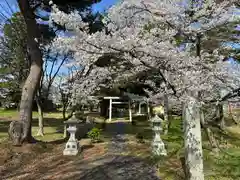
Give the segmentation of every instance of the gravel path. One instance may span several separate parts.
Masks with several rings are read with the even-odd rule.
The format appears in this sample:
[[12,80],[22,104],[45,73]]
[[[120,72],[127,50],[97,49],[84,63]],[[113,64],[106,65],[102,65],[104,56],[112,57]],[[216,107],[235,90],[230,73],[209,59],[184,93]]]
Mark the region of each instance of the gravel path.
[[112,139],[108,146],[108,152],[111,154],[120,154],[124,152],[125,150],[126,152],[126,141],[127,143],[128,139],[126,139],[124,135],[120,134],[122,135],[117,135],[114,137]]
[[108,148],[109,154],[120,154],[125,151],[126,151],[126,144],[128,141],[128,140],[125,134],[125,124],[121,122],[117,122],[119,123],[116,123],[114,128],[111,128],[114,130],[113,134],[114,134],[112,138],[110,144],[109,142]]
[[90,170],[83,176],[79,180],[91,179],[96,180],[94,179],[107,180],[161,180],[156,174],[156,169],[148,164],[142,159],[137,157],[120,155],[125,152],[128,140],[124,132],[124,124],[120,122],[116,123],[115,134],[108,146],[108,151],[107,155],[99,160],[96,167]]

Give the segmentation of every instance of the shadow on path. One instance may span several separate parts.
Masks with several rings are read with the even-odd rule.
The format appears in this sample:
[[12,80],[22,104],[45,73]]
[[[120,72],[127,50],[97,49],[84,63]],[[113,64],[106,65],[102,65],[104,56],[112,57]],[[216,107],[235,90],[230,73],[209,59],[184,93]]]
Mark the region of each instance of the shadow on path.
[[160,179],[156,176],[155,169],[146,164],[142,159],[133,157],[131,156],[116,156],[110,161],[106,162],[103,164],[95,167],[84,172],[83,173],[79,178],[76,178],[76,180],[106,180],[158,180]]

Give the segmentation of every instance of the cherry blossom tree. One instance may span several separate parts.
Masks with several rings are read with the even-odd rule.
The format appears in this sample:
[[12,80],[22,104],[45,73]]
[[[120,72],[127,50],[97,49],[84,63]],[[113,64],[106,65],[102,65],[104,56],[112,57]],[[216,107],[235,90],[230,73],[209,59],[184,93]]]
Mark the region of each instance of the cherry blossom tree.
[[43,54],[43,58],[44,64],[42,68],[42,72],[41,79],[39,85],[39,87],[37,91],[35,99],[38,110],[38,121],[39,127],[37,135],[40,136],[44,136],[44,122],[43,111],[44,107],[43,107],[46,100],[48,100],[51,94],[51,89],[56,77],[59,73],[63,66],[69,59],[70,54],[66,54],[62,55],[52,49],[51,48],[51,44],[44,46]]
[[[204,103],[215,100],[216,90],[223,88],[233,92],[240,84],[239,77],[227,70],[229,63],[222,61],[224,58],[219,52],[219,47],[210,52],[204,51],[201,47],[201,39],[206,38],[206,32],[218,26],[223,25],[227,22],[236,20],[233,13],[235,10],[234,1],[224,1],[218,4],[213,0],[197,2],[193,1],[188,2],[179,0],[166,1],[158,0],[136,1],[138,0],[124,0],[109,9],[108,13],[104,20],[106,28],[93,34],[89,34],[88,24],[82,21],[80,15],[76,12],[67,15],[59,10],[54,4],[52,8],[51,20],[75,32],[75,36],[55,39],[56,47],[61,51],[74,51],[74,55],[75,63],[87,69],[91,68],[103,57],[110,55],[108,59],[111,63],[117,63],[117,68],[112,67],[96,68],[91,76],[75,85],[76,89],[83,89],[87,95],[97,88],[99,84],[107,86],[105,82],[109,82],[108,86],[123,80],[127,80],[138,73],[146,71],[156,73],[161,82],[157,81],[151,77],[145,82],[152,87],[155,91],[148,91],[151,101],[155,101],[164,95],[171,95],[176,97],[184,104],[183,109],[185,152],[186,178],[191,180],[204,179],[203,168],[203,158],[201,139],[201,113],[200,109]],[[179,50],[178,38],[182,39],[181,44],[185,44],[189,47],[183,51]],[[95,80],[91,81],[91,77]]]

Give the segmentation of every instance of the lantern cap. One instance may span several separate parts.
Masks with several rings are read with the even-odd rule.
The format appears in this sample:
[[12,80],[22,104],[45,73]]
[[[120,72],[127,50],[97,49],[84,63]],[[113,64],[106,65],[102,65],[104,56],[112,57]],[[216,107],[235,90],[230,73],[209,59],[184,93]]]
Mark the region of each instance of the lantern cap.
[[71,118],[66,121],[63,122],[66,124],[77,124],[81,123],[81,120],[78,120],[76,117],[76,113],[74,112]]

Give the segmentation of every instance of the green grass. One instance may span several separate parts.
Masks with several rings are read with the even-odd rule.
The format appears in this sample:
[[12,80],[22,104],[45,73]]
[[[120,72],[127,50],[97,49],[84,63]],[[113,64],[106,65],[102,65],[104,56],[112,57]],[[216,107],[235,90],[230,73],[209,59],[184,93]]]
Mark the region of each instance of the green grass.
[[[37,132],[38,128],[37,127],[33,127],[32,129],[32,133],[35,138],[39,140],[48,142],[58,140],[63,138],[63,134],[62,132],[58,132],[58,128],[56,127],[44,127],[44,134],[43,138],[42,136],[37,136]],[[63,125],[62,128],[63,130]]]
[[[0,118],[3,118],[1,119],[6,118],[13,119],[14,118],[18,118],[18,111],[16,110],[8,110],[0,109]],[[33,117],[37,117],[37,112],[33,112]]]
[[[11,119],[18,118],[19,112],[16,110],[5,110],[0,108],[0,118],[7,118]],[[44,113],[44,117],[49,118],[58,118],[56,119],[62,118],[62,113],[60,112],[47,112],[49,113]],[[34,111],[33,110],[32,116],[33,114],[33,118],[37,118],[38,116],[38,112]]]
[[[211,148],[209,143],[206,138],[206,134],[202,133],[203,141],[204,161],[205,179],[208,180],[214,179],[219,180],[223,179],[229,180],[233,179],[234,180],[240,180],[240,147],[238,146],[240,139],[236,139],[232,136],[228,137],[227,141],[228,145],[224,146],[220,144],[222,146],[221,150],[218,155],[210,150]],[[163,138],[168,145],[168,153],[169,153],[168,157],[175,158],[177,161],[182,154],[183,156],[183,142],[182,133],[179,129],[180,125],[179,120],[175,120],[172,125],[169,134]],[[160,169],[163,171],[171,167],[162,165]],[[215,136],[221,136],[219,133],[215,132]],[[170,171],[171,174],[175,171]],[[168,174],[169,177],[173,175]],[[178,153],[175,152],[179,149]]]
[[[62,113],[60,112],[54,112],[44,113],[44,133],[45,133],[44,137],[38,136],[37,137],[38,126],[38,122],[37,117],[38,119],[38,114],[37,112],[33,112],[32,135],[36,138],[36,139],[44,141],[52,141],[60,139],[64,138],[63,137],[63,130],[64,126],[62,120]],[[13,120],[17,120],[18,118],[18,112],[15,110],[6,110],[0,109],[0,142],[1,142],[8,139],[8,132],[7,134],[9,123]]]

